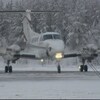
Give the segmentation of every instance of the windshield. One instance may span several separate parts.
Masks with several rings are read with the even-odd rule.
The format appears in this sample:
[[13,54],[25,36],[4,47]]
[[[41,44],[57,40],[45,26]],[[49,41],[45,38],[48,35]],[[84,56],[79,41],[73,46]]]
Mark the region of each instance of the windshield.
[[48,34],[43,36],[43,40],[54,39],[61,39],[61,36],[58,34]]
[[43,38],[43,40],[52,39],[53,39],[52,35],[44,35]]
[[55,39],[61,39],[60,35],[54,34],[53,37]]

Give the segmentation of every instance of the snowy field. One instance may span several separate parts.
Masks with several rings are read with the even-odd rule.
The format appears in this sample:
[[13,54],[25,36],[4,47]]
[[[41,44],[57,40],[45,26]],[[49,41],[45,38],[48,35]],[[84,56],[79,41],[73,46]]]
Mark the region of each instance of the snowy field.
[[[78,67],[74,66],[67,66],[66,68],[66,65],[62,67],[62,71],[67,71],[65,72],[60,74],[56,73],[57,68],[56,70],[55,64],[43,65],[43,66],[39,63],[40,64],[32,63],[33,62],[26,64],[17,64],[13,65],[13,70],[15,71],[11,74],[7,73],[8,74],[2,73],[3,69],[4,71],[4,65],[6,65],[2,62],[0,62],[1,68],[0,66],[1,73],[0,71],[0,99],[100,99],[100,78],[93,72],[91,68],[89,68],[89,72],[88,73],[82,72],[84,73],[78,72]],[[99,66],[97,66],[98,71],[99,70]],[[34,71],[38,71],[35,74]],[[39,74],[39,71],[43,71],[45,72],[40,72]],[[17,71],[21,71],[24,73],[19,72]],[[29,73],[28,71],[33,71]],[[27,72],[24,72],[25,71]]]
[[84,98],[95,99],[100,99],[100,87],[99,89],[100,84],[100,80],[70,80],[55,81],[49,80],[51,81],[25,81],[9,82],[0,82],[0,99],[10,99],[14,98],[25,99],[33,99],[31,98],[36,99],[73,99],[71,98],[78,99]]

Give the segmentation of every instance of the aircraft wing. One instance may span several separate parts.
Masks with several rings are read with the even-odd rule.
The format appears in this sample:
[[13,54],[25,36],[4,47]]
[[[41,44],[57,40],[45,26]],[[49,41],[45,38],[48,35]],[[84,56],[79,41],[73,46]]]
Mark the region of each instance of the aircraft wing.
[[36,55],[27,54],[15,54],[14,57],[20,58],[33,59],[38,60],[40,59],[35,56]]
[[78,57],[82,55],[81,54],[71,53],[73,54],[64,54],[64,58]]
[[[27,54],[16,54],[13,56],[19,58],[23,58],[30,59],[39,60],[41,58],[37,58],[35,55]],[[65,58],[77,57],[81,56],[81,54],[77,54],[73,53],[74,54],[65,54],[64,57]]]

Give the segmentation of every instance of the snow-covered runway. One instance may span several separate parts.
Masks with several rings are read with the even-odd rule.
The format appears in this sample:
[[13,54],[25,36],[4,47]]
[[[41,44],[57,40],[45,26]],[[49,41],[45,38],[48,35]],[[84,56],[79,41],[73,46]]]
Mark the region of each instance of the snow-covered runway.
[[[93,71],[85,72],[82,73],[77,71],[79,70],[74,68],[76,67],[71,67],[70,70],[65,70],[65,72],[63,67],[62,71],[63,69],[63,72],[59,74],[56,72],[56,68],[51,67],[52,70],[50,70],[50,67],[45,67],[38,66],[38,68],[34,66],[33,68],[32,65],[28,65],[28,67],[25,66],[27,65],[22,66],[22,64],[18,64],[20,65],[18,68],[16,64],[14,67],[14,72],[10,74],[11,73],[4,73],[3,70],[4,67],[1,67],[0,76],[0,99],[38,99],[76,99],[82,99],[80,98],[86,99],[84,98],[93,99],[100,99],[100,87],[99,89],[100,83],[100,79]],[[44,68],[43,69],[43,70],[40,69]],[[46,69],[48,68],[48,70]],[[65,69],[67,69],[66,67]],[[74,70],[76,71],[73,71]]]
[[91,99],[96,98],[94,99],[99,98],[100,100],[100,91],[99,87],[100,85],[100,81],[98,80],[88,80],[90,81],[86,80],[80,80],[82,81],[78,80],[48,80],[50,81],[45,80],[41,80],[39,81],[17,81],[1,82],[0,85],[0,99],[10,99],[14,98],[25,99],[33,99],[31,98],[38,99],[62,99],[75,98],[73,99],[78,98],[90,98],[88,99],[93,98]]

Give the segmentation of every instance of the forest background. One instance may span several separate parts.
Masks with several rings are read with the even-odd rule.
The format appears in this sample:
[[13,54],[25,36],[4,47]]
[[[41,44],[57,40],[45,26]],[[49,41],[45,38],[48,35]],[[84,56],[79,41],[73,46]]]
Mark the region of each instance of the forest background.
[[[100,47],[100,0],[0,0],[0,10],[24,10],[28,9],[40,11],[49,10],[53,11],[55,10],[60,11],[62,12],[50,13],[32,13],[32,21],[31,23],[34,31],[39,33],[40,34],[44,32],[51,31],[53,31],[61,33],[66,46],[71,50],[76,50],[74,51],[80,50],[85,46],[89,44],[93,44],[97,46],[98,47]],[[23,14],[21,13],[0,13],[0,45],[4,45],[2,44],[2,40],[6,39],[6,42],[8,46],[12,44],[18,40],[22,35],[22,26]]]

